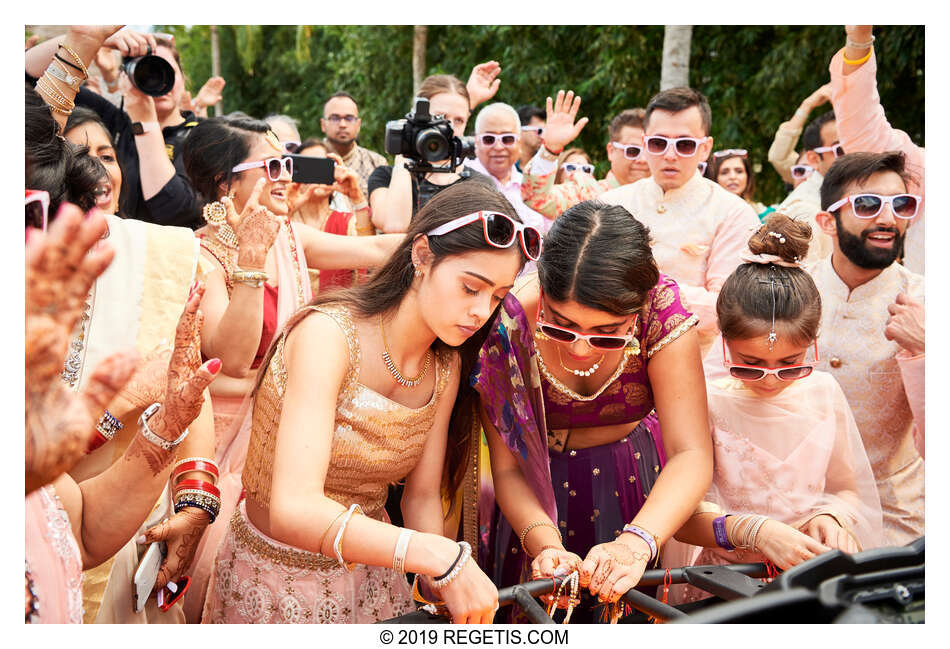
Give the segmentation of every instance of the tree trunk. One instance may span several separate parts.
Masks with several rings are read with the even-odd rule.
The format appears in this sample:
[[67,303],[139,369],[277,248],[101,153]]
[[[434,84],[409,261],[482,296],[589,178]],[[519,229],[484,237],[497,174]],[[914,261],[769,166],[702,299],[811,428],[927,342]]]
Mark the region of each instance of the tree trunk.
[[413,71],[413,83],[414,93],[417,92],[425,76],[426,64],[427,25],[414,25],[412,69]]
[[660,91],[679,86],[689,86],[689,63],[692,26],[682,26],[666,25],[664,32],[663,57],[660,86]]
[[[212,76],[221,76],[220,69],[220,55],[218,37],[217,25],[210,25]],[[214,105],[214,111],[213,116],[220,116],[224,114],[223,99]]]

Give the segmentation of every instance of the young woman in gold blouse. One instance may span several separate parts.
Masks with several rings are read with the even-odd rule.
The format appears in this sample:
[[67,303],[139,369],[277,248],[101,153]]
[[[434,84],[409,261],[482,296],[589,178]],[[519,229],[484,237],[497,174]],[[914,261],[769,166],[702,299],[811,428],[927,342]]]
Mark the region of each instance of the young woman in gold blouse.
[[[511,205],[498,193],[478,183],[463,183],[440,192],[416,215],[402,244],[366,285],[318,298],[291,318],[265,359],[255,394],[252,431],[243,478],[246,497],[235,513],[217,558],[203,617],[204,622],[371,622],[408,612],[411,605],[409,585],[403,572],[417,573],[423,597],[443,601],[456,623],[490,622],[497,607],[497,590],[472,557],[470,545],[443,537],[442,475],[453,475],[458,457],[467,457],[472,421],[453,414],[460,377],[466,375],[487,332],[486,326],[527,259],[540,255],[541,233],[520,223]],[[388,484],[405,479],[402,507],[406,530],[390,525],[384,510]]]

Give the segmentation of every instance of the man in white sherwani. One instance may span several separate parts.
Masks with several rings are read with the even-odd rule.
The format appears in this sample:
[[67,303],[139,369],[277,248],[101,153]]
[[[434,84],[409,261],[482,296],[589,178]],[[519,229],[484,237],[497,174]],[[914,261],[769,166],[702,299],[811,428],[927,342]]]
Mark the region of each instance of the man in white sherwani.
[[896,262],[901,253],[906,229],[920,207],[921,198],[907,193],[904,153],[851,153],[836,160],[823,180],[818,225],[834,242],[831,256],[808,266],[823,299],[819,345],[822,355],[820,369],[830,372],[839,381],[855,416],[878,486],[884,518],[885,539],[888,545],[905,545],[924,534],[924,279]]

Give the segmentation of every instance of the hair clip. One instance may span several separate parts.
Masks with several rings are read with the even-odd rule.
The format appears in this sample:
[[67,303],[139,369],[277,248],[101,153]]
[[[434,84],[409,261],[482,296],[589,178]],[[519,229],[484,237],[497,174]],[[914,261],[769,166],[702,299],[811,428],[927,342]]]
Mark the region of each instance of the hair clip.
[[773,231],[769,231],[768,236],[778,239],[780,244],[785,244],[786,242],[786,238],[782,235],[779,233]]

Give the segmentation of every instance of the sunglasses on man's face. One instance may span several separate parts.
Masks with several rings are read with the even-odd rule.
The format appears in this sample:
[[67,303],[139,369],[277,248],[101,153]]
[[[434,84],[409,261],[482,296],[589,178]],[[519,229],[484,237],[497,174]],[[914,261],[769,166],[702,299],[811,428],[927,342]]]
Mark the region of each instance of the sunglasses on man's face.
[[515,133],[503,133],[499,134],[485,133],[477,136],[482,145],[486,147],[491,147],[495,145],[496,141],[500,140],[501,144],[507,147],[513,146],[518,140],[518,135]]
[[815,170],[810,165],[804,164],[791,165],[790,171],[793,178],[802,178],[806,177],[811,174]]
[[815,360],[798,364],[772,368],[734,363],[728,359],[725,338],[722,342],[723,350],[723,364],[732,377],[745,381],[756,381],[761,380],[770,375],[776,376],[779,380],[792,381],[807,377],[812,373],[819,360],[817,342],[815,340]]
[[562,167],[567,173],[578,171],[582,171],[588,174],[593,174],[594,170],[594,165],[586,163],[564,163]]
[[25,190],[25,226],[37,228],[46,231],[48,224],[48,216],[50,201],[50,197],[48,192],[41,190]]
[[835,158],[845,155],[843,148],[840,144],[836,144],[829,146],[818,147],[812,150],[820,155],[828,152],[832,152]]
[[640,158],[643,150],[641,146],[634,144],[625,144],[618,142],[611,142],[611,144],[614,148],[623,152],[625,158],[632,160],[636,160]]
[[282,158],[272,157],[264,160],[251,162],[242,163],[232,168],[232,173],[237,173],[259,167],[265,167],[269,180],[276,182],[280,179],[283,170],[286,170],[288,174],[292,176],[293,172],[293,159],[288,157]]
[[665,155],[672,145],[676,154],[682,157],[690,157],[696,154],[700,145],[708,139],[707,137],[699,138],[688,137],[670,138],[657,135],[652,136],[646,136],[644,139],[646,149],[649,154],[658,156]]
[[915,217],[919,209],[921,197],[916,195],[902,194],[888,196],[873,194],[858,194],[846,196],[828,207],[828,212],[834,212],[850,202],[855,216],[862,219],[871,219],[876,217],[882,210],[885,203],[889,204],[892,212],[896,217],[904,219],[911,219]]

